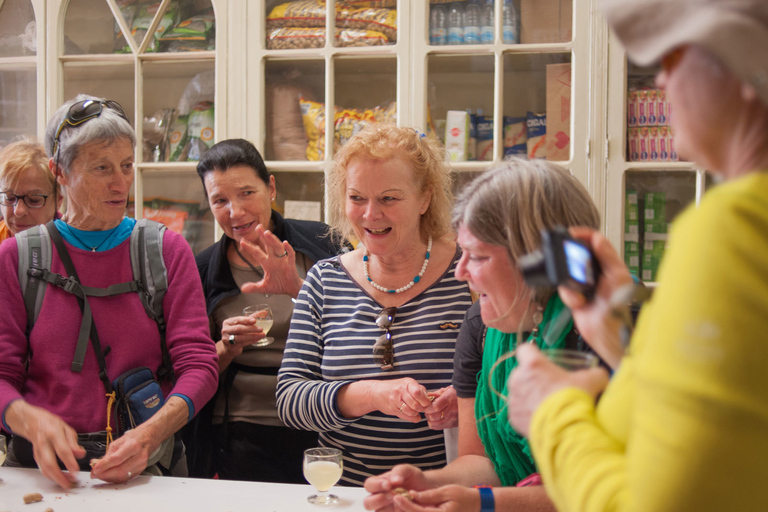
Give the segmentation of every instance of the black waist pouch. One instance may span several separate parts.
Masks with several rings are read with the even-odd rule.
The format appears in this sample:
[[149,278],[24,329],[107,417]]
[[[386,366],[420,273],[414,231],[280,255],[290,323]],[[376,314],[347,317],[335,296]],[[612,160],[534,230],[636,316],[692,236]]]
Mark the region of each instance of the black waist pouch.
[[[78,434],[78,444],[86,450],[86,455],[82,458],[77,460],[79,467],[81,471],[91,471],[90,460],[102,458],[106,452],[106,431],[100,432]],[[16,434],[8,446],[8,466],[14,466],[28,468],[37,468],[33,453],[33,445],[26,439]],[[61,461],[57,457],[57,461],[61,469],[66,469]]]
[[134,428],[150,418],[161,408],[164,403],[163,392],[152,371],[146,367],[141,367],[129,371],[123,374],[111,384],[116,393],[116,415],[118,423],[118,436],[126,431]]

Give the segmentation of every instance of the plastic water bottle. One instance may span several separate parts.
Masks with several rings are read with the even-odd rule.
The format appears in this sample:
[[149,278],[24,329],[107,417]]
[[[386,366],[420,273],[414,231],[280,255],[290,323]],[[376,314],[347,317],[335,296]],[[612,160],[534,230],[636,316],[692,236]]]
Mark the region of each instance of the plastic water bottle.
[[464,44],[480,44],[480,16],[481,12],[479,4],[479,0],[469,0],[464,10],[463,20],[464,34]]
[[458,2],[453,2],[450,6],[448,17],[448,45],[457,45],[464,44],[463,13],[464,9],[462,3]]
[[494,29],[495,31],[494,22],[494,0],[485,0],[485,4],[481,7],[480,24],[480,42],[483,44],[492,44],[494,41]]
[[430,19],[430,45],[447,45],[447,28],[448,10],[444,4],[435,4],[431,6]]
[[519,17],[512,0],[504,0],[503,11],[503,42],[506,44],[514,44],[519,43]]

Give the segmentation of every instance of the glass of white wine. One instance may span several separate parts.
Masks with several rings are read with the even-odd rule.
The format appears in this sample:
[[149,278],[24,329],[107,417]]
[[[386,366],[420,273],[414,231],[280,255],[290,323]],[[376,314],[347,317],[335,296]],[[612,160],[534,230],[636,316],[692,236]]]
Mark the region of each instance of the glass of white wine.
[[6,442],[6,438],[1,433],[0,435],[0,465],[1,467],[6,458],[7,449]]
[[[272,310],[268,304],[256,304],[256,305],[245,307],[242,312],[246,316],[253,316],[256,320],[256,325],[260,327],[265,335],[267,335],[271,328],[274,322]],[[255,347],[264,347],[274,342],[274,338],[266,336],[251,345]]]
[[340,497],[328,493],[331,487],[339,481],[342,475],[343,469],[343,463],[342,454],[340,450],[332,448],[311,448],[304,451],[303,472],[306,479],[319,493],[307,497],[308,502],[315,504],[325,505],[337,503]]

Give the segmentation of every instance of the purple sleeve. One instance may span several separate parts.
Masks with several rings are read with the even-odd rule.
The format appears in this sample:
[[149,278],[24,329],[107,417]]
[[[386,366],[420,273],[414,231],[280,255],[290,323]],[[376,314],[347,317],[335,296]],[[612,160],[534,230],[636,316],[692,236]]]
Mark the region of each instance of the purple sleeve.
[[190,417],[197,411],[201,410],[205,403],[213,397],[218,383],[218,364],[215,343],[210,337],[208,320],[202,286],[192,252],[184,237],[168,229],[165,233],[163,243],[163,252],[168,272],[168,289],[163,302],[164,313],[167,325],[167,333],[166,338],[177,382],[169,394],[182,395],[190,400],[193,406],[190,412]]
[[27,352],[26,329],[26,314],[18,277],[18,252],[15,239],[10,238],[0,244],[0,410],[4,422],[6,409],[11,402],[22,397],[20,391],[23,384],[25,369],[24,364]]

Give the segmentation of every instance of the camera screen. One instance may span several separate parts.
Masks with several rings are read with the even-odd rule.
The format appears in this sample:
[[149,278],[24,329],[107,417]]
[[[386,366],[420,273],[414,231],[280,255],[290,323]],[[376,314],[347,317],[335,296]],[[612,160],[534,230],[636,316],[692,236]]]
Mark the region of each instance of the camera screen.
[[568,270],[571,278],[583,284],[594,284],[594,277],[591,262],[591,255],[588,248],[570,240],[564,240],[563,245],[566,258]]

